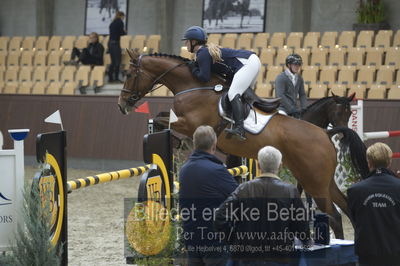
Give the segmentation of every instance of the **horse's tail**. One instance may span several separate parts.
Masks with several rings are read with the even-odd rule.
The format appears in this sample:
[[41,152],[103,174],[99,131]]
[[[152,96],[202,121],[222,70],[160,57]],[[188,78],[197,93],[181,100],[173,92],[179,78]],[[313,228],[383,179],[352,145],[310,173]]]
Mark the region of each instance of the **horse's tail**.
[[328,135],[331,137],[338,133],[342,133],[344,137],[340,140],[342,144],[349,148],[352,163],[356,171],[360,174],[363,179],[367,177],[369,173],[369,170],[366,155],[366,147],[364,143],[355,131],[349,128],[345,127],[337,127],[327,131]]

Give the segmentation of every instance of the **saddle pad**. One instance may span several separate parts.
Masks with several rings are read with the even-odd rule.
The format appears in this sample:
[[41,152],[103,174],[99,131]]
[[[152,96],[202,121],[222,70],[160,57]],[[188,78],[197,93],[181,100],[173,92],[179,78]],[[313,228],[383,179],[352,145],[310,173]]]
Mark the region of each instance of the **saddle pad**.
[[[250,110],[249,114],[244,121],[244,127],[246,131],[252,134],[259,134],[266,126],[270,120],[277,112],[272,114],[266,114],[257,110],[258,109],[253,109],[251,110]],[[221,100],[221,98],[218,105],[219,115],[224,119],[229,120],[227,121],[232,121],[232,119],[228,117],[222,107]]]

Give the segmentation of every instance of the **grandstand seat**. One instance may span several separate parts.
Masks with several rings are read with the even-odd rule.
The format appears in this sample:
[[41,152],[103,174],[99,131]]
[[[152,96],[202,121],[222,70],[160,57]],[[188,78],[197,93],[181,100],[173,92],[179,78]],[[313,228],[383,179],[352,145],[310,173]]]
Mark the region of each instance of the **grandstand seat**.
[[221,42],[221,45],[222,47],[231,48],[233,49],[237,47],[236,46],[237,34],[235,33],[225,33],[227,34],[223,35]]
[[309,97],[312,98],[322,98],[327,96],[328,88],[327,90],[327,85],[323,84],[318,84],[314,83],[309,85]]
[[208,42],[213,43],[217,45],[221,44],[220,43],[220,39],[221,41],[222,34],[216,33],[212,33],[208,35]]
[[269,36],[269,33],[262,32],[264,33],[256,33],[254,39],[253,45],[253,49],[256,51],[257,51],[257,49],[259,54],[262,48],[267,48]]
[[321,69],[319,80],[320,83],[325,84],[329,86],[335,83],[336,83],[337,70],[337,66],[334,66],[331,65],[327,66],[322,66]]
[[400,82],[400,70],[397,70],[396,79],[396,84],[399,84]]
[[76,73],[76,75],[75,80],[77,84],[79,89],[83,87],[85,87],[89,85],[89,75],[91,71],[91,70],[90,66],[87,66],[83,65],[79,67]]
[[319,36],[320,35],[314,34],[310,34],[308,32],[304,38],[303,48],[315,49],[318,48]]
[[62,63],[66,61],[70,61],[71,59],[72,50],[64,50],[64,51],[61,56],[61,61]]
[[290,32],[286,40],[286,46],[293,49],[297,48],[301,48],[303,37],[303,32]]
[[396,47],[400,46],[400,30],[397,30],[397,31],[393,38],[393,43],[392,47]]
[[48,70],[46,80],[48,82],[58,82],[60,79],[60,73],[62,69],[62,67],[60,66],[50,66]]
[[19,94],[31,94],[31,92],[34,82],[30,81],[25,81],[20,83],[19,82],[19,86],[17,92]]
[[383,65],[378,68],[377,73],[376,82],[377,84],[381,84],[389,86],[393,84],[393,79],[395,70],[394,66],[387,65]]
[[263,65],[262,65],[258,74],[257,80],[257,84],[262,83],[264,83],[265,74],[266,70],[266,67]]
[[48,56],[48,65],[51,66],[56,66],[61,65],[61,57],[63,53],[63,51],[61,50],[54,50],[50,52]]
[[[155,90],[151,92],[150,96],[157,97],[163,97],[168,96],[169,89],[166,86],[162,85],[162,86]],[[157,86],[160,84],[155,85]]]
[[160,43],[161,37],[161,35],[150,35],[147,40],[146,43],[146,48],[147,46],[146,52],[150,53],[154,53],[159,52]]
[[330,93],[332,93],[338,96],[346,96],[347,94],[347,85],[343,84],[332,84],[328,87],[330,87]]
[[255,92],[259,97],[266,98],[270,98],[272,96],[272,92],[273,88],[271,84],[269,83],[261,83],[256,85]]
[[4,79],[4,81],[8,83],[9,82],[18,81],[19,66],[15,66],[13,67],[8,67],[5,72]]
[[53,35],[50,39],[48,45],[48,50],[50,51],[55,50],[59,50],[61,46],[61,40],[62,40],[61,36],[55,36]]
[[39,51],[41,50],[45,51],[47,50],[47,46],[49,41],[49,37],[47,36],[39,36],[36,41],[35,44],[35,48],[34,46],[35,51]]
[[396,84],[391,86],[389,91],[388,92],[388,97],[386,98],[391,99],[395,99],[400,100],[400,84]]
[[338,42],[339,47],[350,48],[354,47],[354,42],[356,34],[355,31],[342,31],[339,37]]
[[273,47],[271,48],[279,49],[283,47],[285,42],[286,37],[286,33],[284,32],[274,32],[271,37],[269,42],[269,46],[267,47]]
[[19,66],[19,61],[21,53],[19,50],[17,51],[12,51],[8,53],[7,62],[7,66]]
[[349,89],[348,94],[349,95],[353,93],[356,93],[356,98],[361,99],[365,99],[366,97],[366,91],[367,89],[365,85],[361,84],[352,84]]
[[0,51],[7,51],[8,49],[8,45],[10,38],[7,36],[0,36]]
[[63,86],[61,90],[60,94],[65,95],[74,95],[75,93],[76,83],[74,82],[66,82]]
[[275,62],[276,67],[277,66],[285,66],[285,61],[288,55],[289,55],[293,53],[293,50],[291,48],[287,48],[283,47],[284,48],[279,48],[277,54]]
[[363,65],[364,60],[365,48],[355,47],[353,47],[348,49],[347,64],[347,65],[358,66]]
[[78,48],[79,49],[83,49],[87,47],[89,42],[89,36],[81,35],[80,37],[79,35],[75,42],[74,47]]
[[180,50],[180,56],[186,58],[193,60],[194,56],[194,54],[193,54],[188,51],[186,46],[182,46]]
[[76,36],[65,36],[61,43],[61,48],[64,50],[72,50],[75,44]]
[[17,81],[13,81],[11,82],[6,82],[3,89],[3,94],[15,94],[17,93],[18,85],[19,85]]
[[142,53],[143,50],[145,46],[146,36],[147,35],[135,35],[132,40],[130,45],[130,49],[132,49],[140,53]]
[[102,37],[104,36],[99,36],[99,41],[103,46],[105,49],[106,51],[108,47],[109,35],[105,35],[107,36]]
[[63,83],[59,82],[50,82],[49,86],[47,88],[46,94],[60,94],[60,92],[62,88]]
[[370,87],[371,84],[373,84],[375,76],[376,68],[375,66],[360,66],[357,77],[357,83],[360,84],[366,85],[366,87]]
[[43,66],[47,65],[47,60],[48,52],[44,50],[40,50],[35,52],[33,60],[33,65],[36,66]]
[[374,31],[364,30],[362,31],[360,31],[357,37],[356,47],[364,48],[368,48],[372,47],[372,44],[374,35]]
[[27,81],[31,81],[32,79],[32,77],[33,67],[29,66],[24,66],[26,67],[21,67],[19,73],[18,80],[21,82]]
[[5,84],[4,82],[0,81],[0,94],[4,92],[3,91]]
[[48,70],[47,66],[39,66],[34,69],[32,77],[32,81],[37,82],[45,82],[46,78],[47,68]]
[[111,58],[109,53],[105,53],[103,57],[104,63],[105,66],[109,66],[111,63]]
[[385,50],[391,46],[391,39],[393,35],[393,31],[391,30],[379,30],[375,38],[374,46],[379,48],[383,48]]
[[341,66],[339,67],[338,78],[338,83],[341,84],[345,84],[349,86],[354,83],[355,78],[355,74],[356,70],[355,66]]
[[239,49],[244,49],[251,50],[252,46],[252,41],[254,38],[254,34],[252,33],[241,33],[238,38],[236,48]]
[[23,66],[32,66],[33,64],[33,60],[34,52],[32,51],[22,51],[20,61],[20,65]]
[[304,82],[304,83],[309,84],[313,83],[314,84],[316,83],[318,79],[318,75],[319,67],[317,66],[313,66],[309,65],[311,66],[304,66],[303,68],[302,75]]
[[35,41],[36,41],[36,37],[31,36],[27,36],[23,39],[21,47],[24,50],[29,50],[29,51],[33,50]]
[[301,56],[302,57],[303,65],[305,66],[309,65],[310,49],[306,48],[297,48],[294,50],[294,54],[295,53]]
[[327,61],[327,56],[328,52],[326,48],[322,48],[322,47],[320,48],[315,48],[311,50],[311,65],[323,66],[326,65]]
[[368,99],[385,99],[386,97],[386,92],[387,90],[386,85],[377,84],[373,84],[368,91],[367,96]]
[[324,34],[322,36],[320,45],[325,48],[333,49],[336,45],[336,41],[338,34],[339,33],[335,31],[333,32],[324,32]]
[[383,48],[376,47],[366,48],[366,60],[365,64],[368,65],[381,66],[382,64],[384,51]]
[[31,93],[34,94],[45,94],[47,86],[48,86],[48,82],[42,81],[41,82],[37,82],[33,85]]
[[272,48],[268,48],[264,47],[265,48],[262,48],[259,56],[261,63],[265,66],[270,66],[274,65],[274,61],[276,53],[276,50]]
[[0,66],[0,83],[4,83],[5,80],[4,79],[5,70],[4,66]]
[[92,71],[91,73],[90,80],[90,87],[91,85],[96,93],[100,90],[98,89],[104,85],[105,67],[106,66],[95,66]]
[[11,51],[19,51],[21,48],[22,38],[23,37],[17,36],[10,38],[8,50]]
[[73,82],[74,80],[74,76],[76,71],[76,67],[74,66],[65,66],[61,73],[60,81],[64,83],[65,82]]
[[132,39],[132,35],[123,35],[125,36],[121,36],[120,41],[121,48],[123,53],[125,53],[125,50],[130,48],[130,44]]
[[6,61],[8,53],[5,51],[0,51],[0,66],[4,66],[6,65]]
[[333,47],[335,48],[331,48],[329,54],[329,65],[337,66],[341,66],[344,65],[346,52],[345,49],[346,48],[337,47]]
[[269,66],[267,69],[266,73],[266,77],[265,82],[267,84],[272,84],[274,87],[275,80],[278,75],[282,72],[282,66]]
[[396,47],[389,47],[387,50],[385,58],[385,65],[392,65],[397,69],[399,69],[400,67],[400,47],[398,46]]

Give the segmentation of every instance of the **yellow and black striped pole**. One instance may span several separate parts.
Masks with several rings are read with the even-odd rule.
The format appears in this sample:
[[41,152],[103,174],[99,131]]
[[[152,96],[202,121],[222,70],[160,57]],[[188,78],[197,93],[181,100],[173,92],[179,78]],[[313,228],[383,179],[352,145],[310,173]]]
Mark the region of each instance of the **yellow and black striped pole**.
[[73,180],[67,182],[68,188],[68,192],[72,192],[74,190],[85,187],[103,183],[121,179],[123,179],[141,175],[145,172],[150,169],[151,164],[135,168],[131,168],[122,170],[99,174],[98,175],[90,176]]
[[228,170],[231,175],[235,176],[242,175],[248,173],[248,167],[244,165],[241,165],[241,166],[229,169]]

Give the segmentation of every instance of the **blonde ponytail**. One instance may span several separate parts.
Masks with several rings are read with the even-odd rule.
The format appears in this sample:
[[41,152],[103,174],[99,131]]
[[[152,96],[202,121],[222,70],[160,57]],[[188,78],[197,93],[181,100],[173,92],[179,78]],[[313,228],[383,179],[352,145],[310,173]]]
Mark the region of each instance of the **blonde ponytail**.
[[222,47],[213,43],[207,43],[207,47],[210,54],[212,58],[213,62],[214,63],[223,61],[221,55],[221,51],[220,48]]

